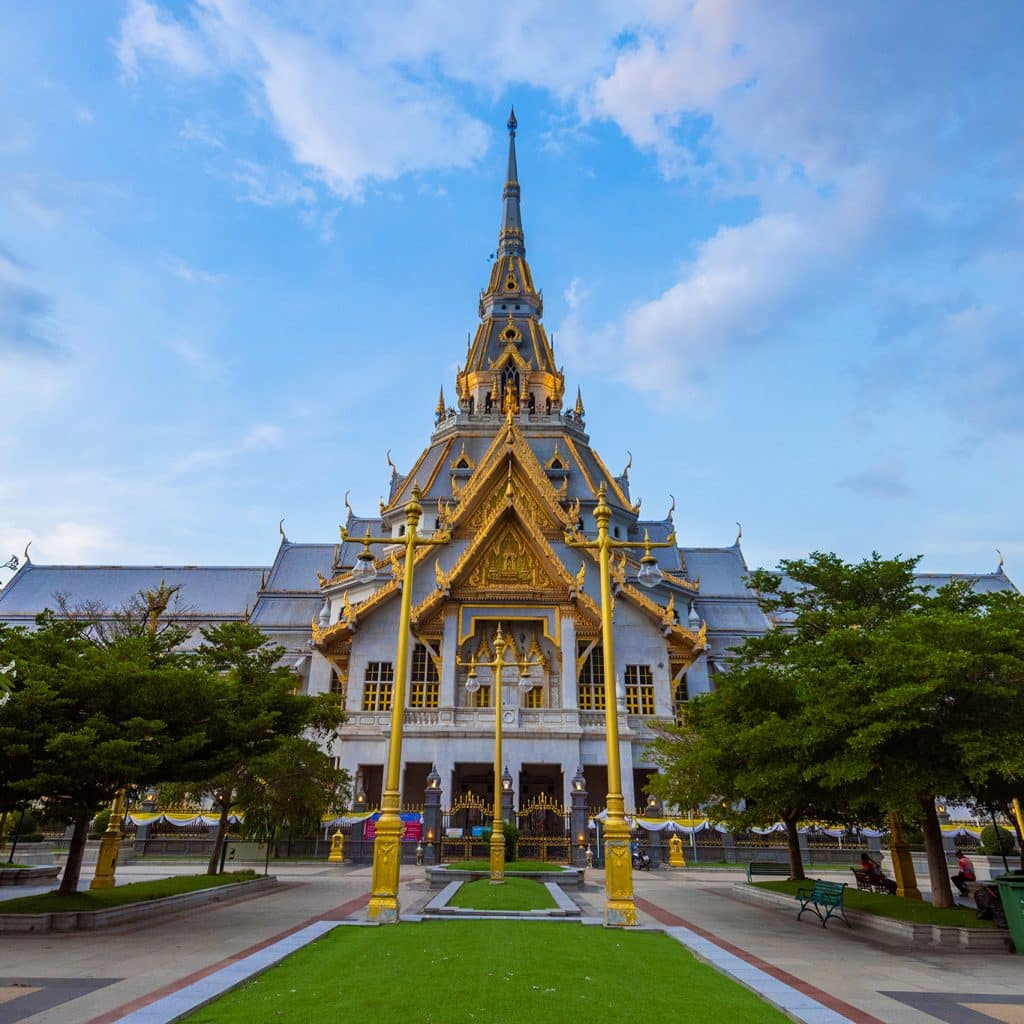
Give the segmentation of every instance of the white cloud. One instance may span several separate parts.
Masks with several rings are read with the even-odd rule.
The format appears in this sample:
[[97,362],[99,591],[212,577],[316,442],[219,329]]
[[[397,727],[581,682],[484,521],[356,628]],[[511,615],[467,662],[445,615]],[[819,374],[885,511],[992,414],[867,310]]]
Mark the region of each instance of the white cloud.
[[171,476],[188,473],[205,466],[231,460],[251,452],[280,447],[285,433],[278,425],[266,423],[252,425],[234,444],[195,450],[175,460],[171,467]]
[[218,285],[226,279],[226,275],[212,272],[192,266],[179,258],[169,256],[168,265],[172,273],[176,276],[190,284]]
[[157,6],[144,0],[129,0],[127,13],[121,24],[119,37],[115,42],[115,50],[125,75],[135,79],[139,73],[140,57],[162,62],[177,68],[188,75],[199,75],[207,73],[211,66],[209,56],[200,35],[163,14]]

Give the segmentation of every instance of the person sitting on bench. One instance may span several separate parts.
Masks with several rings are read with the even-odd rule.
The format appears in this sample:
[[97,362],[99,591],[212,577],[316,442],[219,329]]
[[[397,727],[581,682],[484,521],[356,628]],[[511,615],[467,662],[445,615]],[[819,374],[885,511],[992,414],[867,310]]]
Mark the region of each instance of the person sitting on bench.
[[965,883],[977,881],[974,866],[971,860],[964,851],[958,849],[956,852],[959,870],[956,875],[951,876],[951,880],[956,886],[961,896],[965,896],[969,893]]
[[862,852],[860,858],[861,870],[865,872],[869,882],[874,886],[881,887],[891,894],[896,893],[897,885],[895,881],[886,877],[882,871],[879,863],[869,856],[867,852]]

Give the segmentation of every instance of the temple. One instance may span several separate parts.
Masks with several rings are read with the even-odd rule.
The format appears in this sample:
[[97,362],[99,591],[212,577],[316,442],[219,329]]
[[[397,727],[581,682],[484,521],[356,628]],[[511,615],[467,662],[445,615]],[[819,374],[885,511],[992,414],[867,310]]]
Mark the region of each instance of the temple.
[[[580,769],[590,807],[603,807],[607,789],[600,585],[596,548],[569,548],[565,532],[596,536],[594,511],[602,495],[611,509],[610,536],[638,546],[613,557],[615,675],[624,796],[627,810],[644,805],[650,772],[650,721],[673,718],[682,703],[713,686],[716,667],[743,638],[772,628],[746,584],[747,568],[739,539],[724,547],[669,546],[654,549],[661,578],[649,589],[638,582],[645,538],[662,543],[675,535],[674,504],[659,517],[644,519],[630,488],[629,466],[614,474],[590,444],[581,393],[567,387],[543,323],[544,302],[527,258],[516,150],[515,113],[508,120],[508,160],[496,254],[479,300],[479,322],[452,383],[454,406],[438,395],[430,437],[415,463],[403,472],[392,464],[377,514],[359,516],[347,503],[342,543],[294,543],[283,534],[272,564],[253,568],[43,566],[27,560],[0,593],[0,621],[29,624],[44,607],[83,606],[115,610],[130,597],[163,581],[182,587],[169,613],[189,626],[246,618],[283,646],[304,691],[343,693],[348,720],[331,756],[352,773],[362,804],[379,806],[390,723],[408,504],[417,498],[423,510],[419,531],[445,542],[416,549],[401,788],[403,804],[421,805],[428,778],[438,779],[447,806],[475,800],[486,806],[494,796],[494,681],[492,669],[470,670],[468,662],[490,660],[498,626],[511,648],[502,684],[505,782],[516,808],[568,808]],[[393,537],[393,548],[376,548],[372,581],[354,571],[367,534]],[[996,572],[965,576],[982,589],[1012,588],[1000,564]],[[921,579],[940,585],[950,576]]]

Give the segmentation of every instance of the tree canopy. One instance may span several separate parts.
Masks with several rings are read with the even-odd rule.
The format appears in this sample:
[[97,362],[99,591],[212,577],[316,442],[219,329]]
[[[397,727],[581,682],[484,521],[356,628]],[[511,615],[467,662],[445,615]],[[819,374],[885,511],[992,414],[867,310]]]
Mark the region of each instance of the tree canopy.
[[[998,791],[1003,801],[1024,787],[1024,755],[1018,738],[1024,703],[1024,601],[1018,593],[978,594],[963,582],[933,592],[915,582],[916,559],[882,559],[878,554],[852,565],[831,554],[814,553],[807,559],[781,562],[781,573],[754,572],[750,579],[777,629],[749,639],[733,652],[727,670],[716,677],[716,690],[691,702],[680,727],[665,729],[654,750],[665,776],[660,783],[664,797],[687,806],[714,800],[715,813],[742,824],[773,817],[788,823],[790,813],[867,820],[893,809],[920,820],[928,853],[934,901],[952,902],[934,801],[937,794],[956,800]],[[799,851],[791,834],[790,850],[794,877],[800,877]]]

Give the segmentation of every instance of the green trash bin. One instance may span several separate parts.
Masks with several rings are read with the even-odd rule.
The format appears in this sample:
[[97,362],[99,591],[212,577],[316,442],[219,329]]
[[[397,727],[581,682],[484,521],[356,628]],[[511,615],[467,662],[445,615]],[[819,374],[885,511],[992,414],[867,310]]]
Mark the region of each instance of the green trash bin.
[[1006,917],[1009,932],[1015,946],[1018,955],[1024,955],[1024,871],[1016,871],[995,878]]

